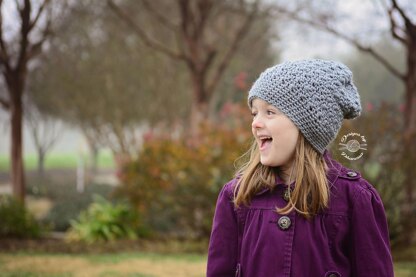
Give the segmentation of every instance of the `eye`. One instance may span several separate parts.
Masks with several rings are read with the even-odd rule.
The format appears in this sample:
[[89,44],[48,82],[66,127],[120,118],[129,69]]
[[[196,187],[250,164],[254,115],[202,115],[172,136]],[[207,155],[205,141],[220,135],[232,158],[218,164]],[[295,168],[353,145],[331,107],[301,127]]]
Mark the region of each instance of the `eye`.
[[253,118],[258,114],[256,112],[252,112],[251,114]]
[[269,115],[276,114],[275,111],[271,110],[268,110],[267,113]]

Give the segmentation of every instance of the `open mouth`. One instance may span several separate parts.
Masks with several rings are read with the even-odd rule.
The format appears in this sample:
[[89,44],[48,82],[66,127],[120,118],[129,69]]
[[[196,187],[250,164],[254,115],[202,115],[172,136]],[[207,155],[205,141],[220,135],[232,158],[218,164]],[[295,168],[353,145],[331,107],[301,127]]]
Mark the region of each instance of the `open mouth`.
[[270,137],[263,137],[265,138],[261,138],[260,141],[260,150],[263,150],[267,148],[271,143],[273,139]]

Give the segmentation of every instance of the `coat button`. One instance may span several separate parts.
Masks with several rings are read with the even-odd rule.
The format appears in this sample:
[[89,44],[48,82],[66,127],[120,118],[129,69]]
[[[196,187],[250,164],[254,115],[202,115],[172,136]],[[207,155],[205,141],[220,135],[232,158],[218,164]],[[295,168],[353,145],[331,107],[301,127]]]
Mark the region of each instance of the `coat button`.
[[340,277],[340,274],[337,272],[327,272],[325,275],[325,277]]
[[347,175],[350,177],[356,177],[357,175],[357,173],[352,171],[348,171],[350,172],[347,172]]
[[278,221],[278,225],[281,230],[286,230],[291,226],[291,222],[290,218],[286,216],[282,216]]
[[283,198],[287,203],[290,199],[290,191],[291,190],[288,189],[284,190],[283,197]]

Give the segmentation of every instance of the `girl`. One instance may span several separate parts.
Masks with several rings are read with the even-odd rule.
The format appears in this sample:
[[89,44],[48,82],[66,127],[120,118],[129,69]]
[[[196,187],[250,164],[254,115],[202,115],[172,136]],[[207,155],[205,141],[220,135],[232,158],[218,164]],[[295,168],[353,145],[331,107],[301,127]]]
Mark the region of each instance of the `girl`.
[[237,171],[236,178],[225,185],[218,196],[209,247],[207,276],[243,276],[247,277],[298,276],[334,277],[339,276],[393,276],[393,269],[386,218],[382,202],[376,190],[356,172],[346,168],[331,158],[326,148],[335,138],[344,119],[352,119],[360,115],[361,107],[359,95],[352,81],[352,73],[346,66],[338,62],[319,60],[303,60],[280,64],[265,70],[256,81],[249,92],[248,101],[253,117],[252,128],[254,142],[249,152],[249,161]]

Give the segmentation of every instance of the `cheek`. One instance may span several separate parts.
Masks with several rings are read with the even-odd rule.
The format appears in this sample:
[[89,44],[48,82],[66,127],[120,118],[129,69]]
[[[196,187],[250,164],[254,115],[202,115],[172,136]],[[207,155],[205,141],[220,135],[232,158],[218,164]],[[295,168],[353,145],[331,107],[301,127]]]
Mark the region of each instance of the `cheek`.
[[292,152],[296,146],[299,135],[299,131],[298,131],[297,127],[291,124],[284,124],[286,125],[280,127],[278,132],[280,133],[277,138],[277,142],[276,140],[277,145],[275,146],[283,147],[286,153],[287,152]]

